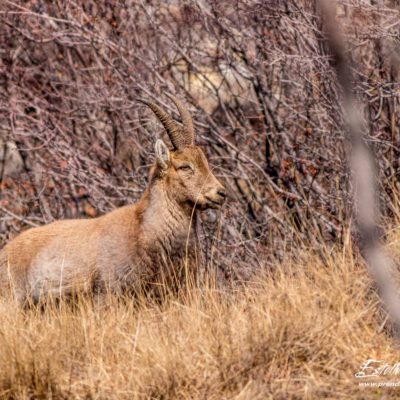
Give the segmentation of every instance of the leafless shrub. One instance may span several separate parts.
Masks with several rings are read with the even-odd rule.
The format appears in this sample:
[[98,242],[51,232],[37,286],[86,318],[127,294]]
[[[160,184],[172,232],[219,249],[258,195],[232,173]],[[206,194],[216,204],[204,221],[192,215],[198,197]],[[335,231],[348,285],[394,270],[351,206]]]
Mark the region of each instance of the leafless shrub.
[[[324,45],[314,4],[307,1],[194,1],[79,1],[74,2],[34,0],[19,2],[4,0],[0,12],[0,128],[1,142],[16,144],[24,169],[16,176],[6,174],[1,166],[0,231],[2,242],[28,225],[40,224],[60,218],[83,216],[92,217],[126,203],[136,201],[145,187],[147,166],[154,140],[163,131],[148,112],[134,100],[141,95],[158,99],[168,110],[169,104],[161,94],[167,90],[191,104],[200,138],[218,175],[230,190],[230,205],[218,216],[210,214],[202,226],[208,267],[219,266],[226,277],[246,278],[252,270],[268,265],[268,254],[278,254],[301,241],[341,241],[351,212],[342,119],[332,68]],[[396,196],[398,160],[399,67],[396,61],[399,45],[399,12],[394,1],[368,2],[342,0],[338,12],[348,39],[354,61],[355,94],[368,105],[366,112],[370,126],[368,141],[378,153],[383,212],[388,216],[396,212],[392,204]]]

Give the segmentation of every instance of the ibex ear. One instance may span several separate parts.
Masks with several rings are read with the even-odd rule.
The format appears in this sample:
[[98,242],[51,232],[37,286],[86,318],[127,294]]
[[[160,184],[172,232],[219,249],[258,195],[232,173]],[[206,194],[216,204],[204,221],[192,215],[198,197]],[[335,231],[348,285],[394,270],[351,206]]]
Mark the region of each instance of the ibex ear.
[[161,168],[165,170],[168,168],[170,161],[170,154],[169,150],[165,144],[161,139],[158,139],[155,144],[155,148],[156,158],[158,163],[161,167]]

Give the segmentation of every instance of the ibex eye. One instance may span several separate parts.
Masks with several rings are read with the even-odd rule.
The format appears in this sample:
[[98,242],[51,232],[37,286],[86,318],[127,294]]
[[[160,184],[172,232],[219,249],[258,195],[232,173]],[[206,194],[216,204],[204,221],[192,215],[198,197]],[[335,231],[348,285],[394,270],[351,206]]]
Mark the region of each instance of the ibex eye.
[[185,171],[192,171],[192,167],[189,165],[183,165],[177,168],[180,170]]

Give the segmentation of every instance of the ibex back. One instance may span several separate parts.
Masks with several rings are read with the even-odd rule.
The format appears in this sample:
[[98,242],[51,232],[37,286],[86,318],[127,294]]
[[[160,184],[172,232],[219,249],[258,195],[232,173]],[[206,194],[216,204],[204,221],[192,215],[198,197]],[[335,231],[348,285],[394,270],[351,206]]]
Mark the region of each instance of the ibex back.
[[21,301],[28,297],[35,299],[50,293],[57,296],[78,292],[89,292],[108,288],[113,291],[130,290],[134,291],[156,281],[162,271],[167,265],[178,268],[182,267],[182,261],[191,256],[194,240],[192,221],[197,211],[209,208],[219,208],[225,200],[225,189],[211,172],[204,153],[195,143],[195,131],[190,114],[175,97],[170,96],[181,114],[182,126],[155,103],[144,100],[139,100],[152,110],[164,126],[173,146],[173,150],[169,150],[162,140],[157,140],[155,146],[156,160],[151,170],[148,187],[138,203],[123,207],[95,219],[67,220],[57,221],[48,225],[27,230],[6,245],[0,252],[0,292],[11,290]]

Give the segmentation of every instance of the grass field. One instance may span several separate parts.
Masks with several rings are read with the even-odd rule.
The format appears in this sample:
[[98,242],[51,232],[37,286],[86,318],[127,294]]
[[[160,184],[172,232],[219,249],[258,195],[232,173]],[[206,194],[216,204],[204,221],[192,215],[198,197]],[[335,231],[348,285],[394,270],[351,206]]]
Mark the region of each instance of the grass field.
[[[220,291],[210,287],[188,292],[180,297],[168,296],[160,306],[144,301],[139,302],[110,300],[107,306],[99,306],[82,298],[74,307],[63,304],[48,307],[44,310],[31,309],[23,311],[11,302],[2,302],[0,310],[0,398],[25,399],[32,398],[75,399],[196,399],[383,398],[397,398],[395,388],[360,388],[354,375],[368,358],[378,358],[394,365],[399,357],[377,295],[362,263],[353,255],[349,244],[343,248],[325,252],[324,258],[305,250],[299,258],[290,256],[272,272],[234,290]],[[390,236],[390,249],[395,254],[400,235],[395,231]],[[395,376],[385,380],[397,380]]]

